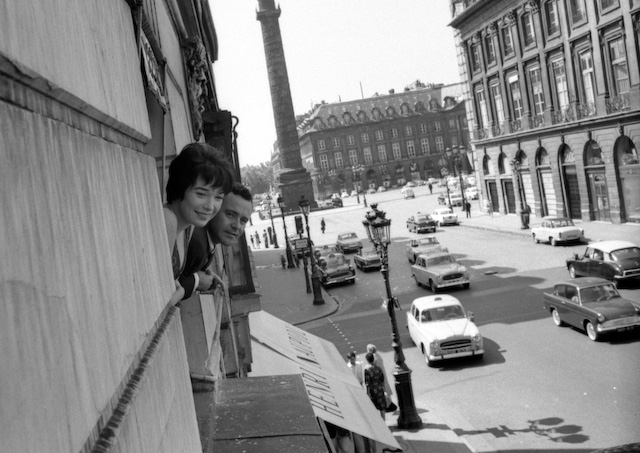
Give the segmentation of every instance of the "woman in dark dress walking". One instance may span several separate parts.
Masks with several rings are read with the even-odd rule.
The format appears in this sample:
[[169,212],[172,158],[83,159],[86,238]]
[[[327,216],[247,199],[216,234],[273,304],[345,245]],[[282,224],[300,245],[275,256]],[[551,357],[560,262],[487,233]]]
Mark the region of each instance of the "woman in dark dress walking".
[[383,370],[374,364],[375,358],[373,353],[367,353],[365,357],[367,361],[363,371],[365,384],[368,395],[374,405],[380,412],[383,419],[385,418],[386,403],[384,383],[385,379]]

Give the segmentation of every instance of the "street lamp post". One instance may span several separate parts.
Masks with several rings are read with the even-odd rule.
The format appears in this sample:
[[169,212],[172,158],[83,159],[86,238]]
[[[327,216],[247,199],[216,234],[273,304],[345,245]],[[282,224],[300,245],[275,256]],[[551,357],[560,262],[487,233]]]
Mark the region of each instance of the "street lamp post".
[[320,272],[316,264],[315,252],[310,235],[310,230],[308,220],[308,216],[310,207],[310,203],[303,194],[299,202],[299,206],[304,216],[306,226],[307,236],[309,243],[309,251],[311,263],[312,279],[312,285],[314,297],[313,302],[314,305],[320,305],[326,303],[323,299],[320,284]]
[[446,155],[448,161],[453,163],[455,172],[457,172],[459,180],[462,199],[462,204],[463,210],[466,210],[466,199],[464,191],[464,186],[461,169],[462,168],[461,161],[462,157],[466,151],[466,148],[463,144],[461,147],[455,146],[446,149]]
[[283,224],[285,239],[286,248],[287,268],[295,268],[295,263],[294,265],[293,258],[289,238],[287,233],[286,220],[285,222],[284,208],[286,207],[282,196],[278,196],[277,203],[281,211],[281,213]]
[[397,323],[395,311],[399,304],[398,299],[392,295],[389,278],[388,246],[390,242],[390,228],[391,220],[385,218],[386,213],[377,209],[377,204],[371,204],[372,210],[367,213],[363,222],[369,238],[374,245],[382,260],[381,272],[384,278],[387,297],[385,301],[388,315],[390,319],[392,330],[392,345],[394,352],[394,359],[395,365],[392,373],[394,377],[400,413],[398,420],[398,427],[402,429],[412,429],[421,427],[423,422],[417,414],[411,382],[411,371],[406,364]]
[[277,235],[275,229],[272,213],[272,205],[271,203],[272,199],[271,195],[267,195],[266,200],[268,201],[269,209],[269,215],[271,222],[273,234],[273,247],[277,249],[279,247],[277,239]]
[[521,223],[521,229],[529,229],[529,211],[525,208],[526,202],[525,204],[524,194],[522,193],[520,175],[520,164],[519,159],[515,158],[510,161],[513,176],[515,180],[517,195],[518,193],[519,205],[519,211]]

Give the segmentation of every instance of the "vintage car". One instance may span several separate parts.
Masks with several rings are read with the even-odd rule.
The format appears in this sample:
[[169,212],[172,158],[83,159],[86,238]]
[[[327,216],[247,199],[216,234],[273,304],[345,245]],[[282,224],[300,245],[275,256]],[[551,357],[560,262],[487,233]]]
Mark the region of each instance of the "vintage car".
[[407,227],[410,232],[419,233],[424,233],[435,232],[437,223],[429,214],[423,213],[418,212],[417,214],[408,218],[407,223]]
[[622,298],[613,283],[605,279],[594,277],[579,277],[556,283],[552,293],[543,293],[543,305],[545,310],[550,312],[554,323],[558,326],[566,324],[585,330],[589,339],[595,341],[601,338],[603,334],[620,331],[629,330],[640,326],[640,305],[629,300]]
[[465,192],[465,197],[469,200],[477,200],[479,197],[479,193],[477,187],[473,186],[466,188],[464,194]]
[[327,286],[333,284],[348,282],[355,283],[355,270],[351,265],[350,260],[340,253],[333,253],[328,255],[320,257],[318,260],[318,268],[320,272],[320,281],[323,286]]
[[357,252],[353,259],[355,266],[363,271],[367,271],[373,269],[381,269],[381,260],[379,255],[374,247],[369,248],[360,248]]
[[535,243],[542,241],[549,242],[553,247],[560,243],[575,242],[582,242],[584,239],[584,230],[575,226],[571,219],[563,217],[544,217],[540,226],[531,229],[532,237]]
[[600,277],[612,281],[616,284],[633,279],[640,279],[640,247],[629,241],[613,240],[607,241],[595,242],[588,245],[583,255],[574,254],[572,258],[566,260],[567,268],[571,277],[586,276]]
[[432,366],[438,361],[449,359],[472,356],[480,359],[484,356],[483,339],[478,328],[475,324],[472,312],[466,312],[459,300],[450,295],[438,295],[436,296],[426,296],[415,299],[412,303],[410,310],[407,314],[407,324],[411,339],[421,351],[428,366]]
[[438,224],[438,226],[447,225],[458,225],[458,217],[451,209],[447,208],[437,208],[431,213],[432,217]]
[[435,236],[427,236],[427,237],[416,239],[411,239],[407,245],[406,254],[407,258],[410,263],[414,263],[419,255],[424,254],[443,252],[448,252],[448,249],[440,244],[438,240]]
[[335,244],[328,244],[330,245],[325,245],[316,247],[314,251],[314,256],[315,254],[316,259],[318,259],[323,256],[327,256],[333,253],[339,253],[339,252],[336,247]]
[[402,194],[404,199],[411,199],[415,198],[415,194],[413,189],[409,187],[405,187],[401,189],[401,194]]
[[455,286],[463,286],[463,288],[469,288],[470,284],[469,279],[469,271],[465,266],[457,262],[453,256],[446,252],[440,252],[438,253],[418,255],[414,263],[411,267],[412,275],[418,286],[424,285],[428,287],[435,293],[440,289]]
[[462,194],[459,192],[451,192],[450,195],[451,205],[454,206],[461,206],[463,205],[463,201]]
[[355,232],[344,232],[339,234],[338,234],[336,242],[336,250],[341,253],[345,253],[351,251],[356,251],[364,246]]
[[[306,237],[299,238],[301,237],[298,235],[290,235],[288,238],[289,243],[292,253],[301,259],[306,254],[304,253],[308,251],[308,242]],[[301,245],[298,248],[297,244]],[[306,248],[299,248],[303,246]],[[307,256],[309,256],[308,252]]]

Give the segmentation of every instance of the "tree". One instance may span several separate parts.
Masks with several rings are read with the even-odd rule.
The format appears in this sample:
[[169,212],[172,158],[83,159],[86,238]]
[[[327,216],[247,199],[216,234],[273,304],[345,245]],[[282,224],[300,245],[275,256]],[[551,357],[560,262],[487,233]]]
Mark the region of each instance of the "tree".
[[273,170],[271,164],[266,162],[264,162],[257,165],[249,165],[245,166],[240,169],[242,182],[250,188],[253,194],[265,193],[269,191],[271,187],[275,185]]

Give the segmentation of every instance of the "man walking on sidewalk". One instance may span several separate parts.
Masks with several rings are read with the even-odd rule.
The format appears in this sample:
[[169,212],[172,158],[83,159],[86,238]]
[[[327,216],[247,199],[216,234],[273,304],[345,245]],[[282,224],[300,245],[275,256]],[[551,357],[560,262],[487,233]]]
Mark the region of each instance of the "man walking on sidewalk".
[[470,218],[471,217],[470,213],[471,209],[471,203],[467,200],[465,200],[465,204],[466,218]]

